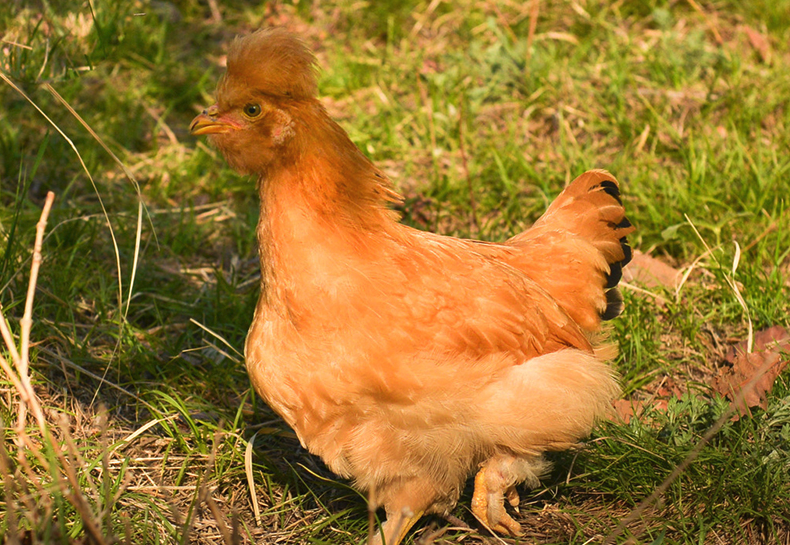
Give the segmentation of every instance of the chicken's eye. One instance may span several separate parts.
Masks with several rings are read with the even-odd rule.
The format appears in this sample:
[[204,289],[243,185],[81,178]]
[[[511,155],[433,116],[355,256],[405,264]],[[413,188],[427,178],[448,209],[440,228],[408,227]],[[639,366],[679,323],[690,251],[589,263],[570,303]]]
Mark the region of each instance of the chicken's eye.
[[243,111],[246,116],[250,118],[256,117],[260,114],[262,110],[260,105],[255,103],[249,103],[244,106]]

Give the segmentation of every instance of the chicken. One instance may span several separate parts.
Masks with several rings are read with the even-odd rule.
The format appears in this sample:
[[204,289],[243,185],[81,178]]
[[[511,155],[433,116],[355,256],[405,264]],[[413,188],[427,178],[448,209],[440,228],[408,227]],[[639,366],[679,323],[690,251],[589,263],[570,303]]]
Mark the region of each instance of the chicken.
[[631,252],[625,237],[634,230],[625,216],[616,179],[603,170],[588,171],[571,183],[530,229],[501,244],[467,240],[420,231],[399,223],[390,205],[399,199],[385,175],[364,156],[318,102],[315,59],[303,42],[285,30],[274,27],[232,42],[225,73],[218,85],[215,104],[193,119],[191,134],[207,135],[236,171],[257,177],[261,216],[257,227],[261,272],[261,292],[245,347],[246,365],[256,391],[294,429],[301,443],[338,475],[350,479],[387,513],[376,541],[397,545],[422,514],[448,512],[456,503],[467,477],[477,469],[472,506],[474,514],[491,530],[515,537],[523,531],[507,512],[503,501],[518,505],[517,483],[535,484],[545,468],[542,452],[569,448],[589,433],[596,420],[607,413],[619,391],[615,373],[606,363],[614,350],[600,343],[601,323],[620,314],[623,300],[615,288]]

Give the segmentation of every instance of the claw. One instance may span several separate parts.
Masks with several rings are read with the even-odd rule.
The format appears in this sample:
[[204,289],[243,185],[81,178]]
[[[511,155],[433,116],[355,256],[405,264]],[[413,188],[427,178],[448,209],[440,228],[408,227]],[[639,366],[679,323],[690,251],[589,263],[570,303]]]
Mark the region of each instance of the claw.
[[517,522],[508,514],[503,510],[501,514],[499,522],[491,527],[495,532],[513,537],[518,537],[524,534],[521,525]]
[[510,506],[518,513],[520,512],[519,507],[520,501],[520,497],[516,489],[515,485],[513,485],[505,491],[505,496]]
[[[505,511],[503,491],[495,488],[489,489],[486,476],[487,467],[482,467],[475,477],[475,486],[472,501],[472,510],[475,516],[488,528],[498,533],[515,537],[523,534],[521,525],[517,522]],[[513,497],[518,504],[518,495],[513,486],[507,490],[509,503],[513,506]]]

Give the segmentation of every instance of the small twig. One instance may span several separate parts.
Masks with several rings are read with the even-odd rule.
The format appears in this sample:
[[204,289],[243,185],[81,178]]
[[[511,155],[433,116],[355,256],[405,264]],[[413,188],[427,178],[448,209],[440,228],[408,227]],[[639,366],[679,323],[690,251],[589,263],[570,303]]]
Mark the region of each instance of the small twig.
[[[35,394],[30,384],[29,369],[29,357],[30,333],[32,326],[32,315],[37,279],[42,259],[41,253],[48,216],[55,197],[54,193],[50,191],[47,195],[41,215],[36,227],[36,235],[32,259],[30,276],[24,313],[20,323],[21,330],[19,370],[20,378],[25,385],[31,398],[35,398]],[[20,414],[21,426],[24,426],[25,405],[21,405]]]
[[179,143],[175,134],[172,130],[162,118],[155,110],[155,109],[148,105],[145,105],[145,108],[149,115],[155,120],[157,124],[162,130],[165,134],[170,142],[172,146],[178,146]]
[[[110,471],[110,461],[111,451],[108,444],[108,419],[107,410],[102,404],[99,409],[99,436],[102,454],[101,459],[102,470],[101,479],[102,493],[99,504],[100,508],[100,519],[104,528],[112,528],[111,515],[115,502],[115,498],[112,489],[113,481]],[[122,485],[118,491],[120,493],[124,490]]]
[[[3,370],[23,401],[27,401],[27,393],[22,383],[19,379],[17,375],[4,357],[0,353],[0,366]],[[0,316],[0,321],[5,322],[4,317]],[[2,312],[1,307],[0,312]]]
[[121,517],[124,527],[124,535],[125,533],[124,545],[132,545],[131,534],[131,521],[129,517],[126,513],[121,513]]
[[745,300],[735,279],[735,278],[741,255],[741,251],[740,246],[737,241],[734,241],[735,249],[735,255],[733,259],[732,269],[732,278],[725,276],[727,281],[734,293],[736,299],[742,308],[746,317],[748,324],[747,353],[752,353],[754,346],[754,328],[750,310]]
[[23,430],[22,434],[17,437],[15,441],[19,447],[17,458],[17,463],[25,469],[29,479],[35,484],[39,492],[42,493],[43,489],[39,483],[40,477],[38,477],[28,463],[25,454],[27,453],[32,454],[40,466],[48,472],[51,472],[51,465],[42,448],[42,444],[33,442],[29,436]]
[[[683,273],[675,288],[675,302],[679,304],[681,292],[686,282],[692,273],[697,267],[700,262],[711,254],[713,250],[709,249],[694,260],[691,265],[685,268]],[[714,248],[718,249],[719,247]]]
[[[20,403],[18,412],[17,431],[24,432],[28,407],[32,411],[43,433],[45,433],[46,423],[44,415],[30,380],[29,371],[29,356],[30,332],[32,325],[32,309],[38,273],[42,259],[41,254],[42,244],[48,216],[55,196],[53,192],[48,192],[37,227],[24,315],[20,322],[21,329],[20,350],[17,356],[12,337],[5,322],[5,318],[0,308],[0,329],[11,353],[17,368],[18,381],[12,379],[20,394]],[[13,374],[4,359],[0,364],[10,379]]]

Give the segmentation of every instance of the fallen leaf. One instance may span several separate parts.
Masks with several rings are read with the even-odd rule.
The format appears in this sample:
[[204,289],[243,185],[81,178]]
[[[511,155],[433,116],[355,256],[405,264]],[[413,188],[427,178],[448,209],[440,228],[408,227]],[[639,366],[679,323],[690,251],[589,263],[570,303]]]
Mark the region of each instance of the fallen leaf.
[[614,402],[615,417],[626,424],[630,422],[632,418],[642,412],[644,406],[644,402],[640,400],[623,399],[619,399]]
[[771,58],[771,50],[769,41],[765,35],[747,25],[743,25],[742,28],[746,34],[752,47],[756,50],[765,64],[770,64]]
[[616,418],[625,423],[629,423],[633,417],[640,418],[647,410],[667,411],[668,407],[668,402],[670,398],[680,399],[687,388],[679,384],[671,377],[665,376],[658,381],[658,386],[652,387],[656,384],[655,382],[645,388],[648,392],[653,391],[649,399],[618,399],[613,403]]
[[681,388],[671,377],[667,377],[662,386],[656,389],[655,394],[654,394],[656,398],[666,400],[673,397],[677,399],[680,399],[685,391],[685,388]]
[[638,283],[647,288],[664,287],[671,289],[675,289],[682,278],[681,272],[662,261],[647,254],[634,249],[632,260],[623,270],[623,277],[627,283]]
[[774,326],[756,333],[754,341],[754,352],[747,353],[746,341],[742,341],[728,351],[725,360],[731,366],[722,368],[719,376],[714,385],[715,390],[735,402],[740,415],[749,414],[749,408],[756,407],[767,408],[767,395],[771,390],[776,379],[790,361],[784,352],[790,351],[790,333],[783,326]]

